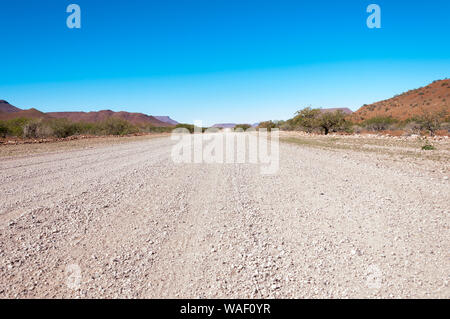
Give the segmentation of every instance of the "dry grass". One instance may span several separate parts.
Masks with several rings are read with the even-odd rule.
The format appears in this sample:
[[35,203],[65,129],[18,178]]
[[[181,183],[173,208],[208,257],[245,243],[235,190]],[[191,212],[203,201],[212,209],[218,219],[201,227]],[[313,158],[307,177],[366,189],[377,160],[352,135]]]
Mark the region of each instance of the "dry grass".
[[431,142],[436,149],[431,151],[421,150],[425,144],[424,140],[417,138],[373,137],[375,136],[342,136],[336,135],[332,136],[310,135],[288,132],[282,132],[280,135],[280,141],[304,146],[324,149],[347,150],[359,152],[374,153],[382,155],[420,159],[424,159],[436,161],[445,161],[450,162],[450,140],[440,139],[442,140],[431,140]]

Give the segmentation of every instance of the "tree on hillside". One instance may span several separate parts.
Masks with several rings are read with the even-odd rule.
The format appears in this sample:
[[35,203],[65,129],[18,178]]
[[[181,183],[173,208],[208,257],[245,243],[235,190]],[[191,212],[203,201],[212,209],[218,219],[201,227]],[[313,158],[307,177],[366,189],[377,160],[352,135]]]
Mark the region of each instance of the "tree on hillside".
[[272,128],[276,128],[278,126],[272,121],[264,121],[266,122],[261,122],[258,126],[258,128],[265,128],[269,131],[271,131]]
[[235,129],[241,129],[245,131],[246,130],[252,127],[250,126],[252,125],[246,124],[239,124],[235,126]]
[[416,121],[417,121],[421,129],[429,132],[431,136],[434,136],[436,131],[440,129],[442,124],[445,120],[446,117],[448,113],[446,110],[442,110],[437,112],[432,112],[427,110],[423,110],[421,115],[417,117]]
[[318,117],[317,122],[318,120],[318,125],[323,131],[326,136],[331,132],[344,131],[348,130],[350,127],[350,123],[346,119],[346,115],[340,110],[333,112],[327,112],[323,113]]
[[318,118],[321,113],[320,109],[312,109],[311,107],[307,107],[302,110],[298,111],[297,111],[295,116],[292,120],[293,124],[300,127],[309,133],[313,131],[314,129],[318,127]]
[[317,129],[321,129],[327,136],[330,132],[345,131],[349,130],[351,124],[346,118],[346,114],[340,110],[337,110],[333,112],[325,112],[319,109],[313,109],[309,107],[297,112],[295,117],[292,119],[292,123],[296,126],[299,127],[309,133]]

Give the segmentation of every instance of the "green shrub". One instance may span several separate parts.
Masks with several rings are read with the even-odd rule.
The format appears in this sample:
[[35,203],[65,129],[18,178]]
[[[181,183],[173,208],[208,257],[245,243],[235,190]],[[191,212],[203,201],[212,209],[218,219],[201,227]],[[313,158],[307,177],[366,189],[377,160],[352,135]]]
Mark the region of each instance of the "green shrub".
[[[178,128],[184,128],[188,130],[189,130],[190,133],[194,133],[195,128],[196,129],[198,130],[201,129],[191,124],[180,123],[175,126],[175,128],[172,128],[172,130]],[[201,130],[203,132],[205,132],[207,128],[206,127],[202,127]]]
[[194,127],[195,129],[194,125],[188,124],[177,124],[175,128],[183,128],[188,129],[190,133],[193,133],[194,131]]
[[43,123],[43,127],[40,129],[44,131],[39,135],[43,136],[47,134],[60,138],[64,138],[81,133],[77,124],[70,121],[66,119],[53,119],[55,120],[50,120]]
[[294,125],[309,133],[311,133],[315,129],[319,127],[318,122],[318,118],[321,112],[320,109],[312,109],[311,107],[307,107],[302,110],[298,111],[297,111],[295,116],[292,120],[293,125]]
[[272,121],[267,121],[259,123],[258,128],[268,129],[267,130],[267,131],[271,131],[272,129],[277,128],[277,125]]
[[421,126],[416,122],[413,120],[411,120],[409,119],[402,123],[402,129],[406,131],[407,133],[411,134],[415,134],[419,135],[421,130]]
[[28,138],[37,138],[38,136],[38,128],[41,124],[41,121],[39,120],[33,120],[31,121],[30,121],[23,126],[23,137]]
[[11,136],[21,137],[23,136],[24,126],[31,121],[31,119],[23,118],[18,118],[14,119],[8,120],[4,122],[7,128],[7,131],[6,135]]
[[331,132],[337,132],[341,131],[350,132],[352,123],[346,119],[346,115],[340,110],[338,110],[334,112],[327,112],[323,113],[318,117],[317,122],[318,126],[322,129],[325,135],[327,135]]
[[432,112],[425,110],[422,111],[422,114],[417,117],[416,120],[420,126],[421,129],[429,132],[431,136],[434,136],[436,131],[440,129],[442,124],[445,120],[448,115],[448,111],[444,109],[436,112]]
[[139,131],[137,127],[133,125],[129,122],[125,120],[118,118],[113,118],[111,117],[99,123],[99,130],[102,135],[124,135],[131,134],[135,133]]
[[[0,121],[0,136],[12,136],[30,138],[35,138],[52,137],[63,138],[75,135],[85,134],[92,135],[125,135],[139,132],[170,133],[175,128],[187,128],[192,134],[194,131],[194,125],[188,124],[179,124],[174,127],[157,127],[150,125],[142,125],[138,126],[119,118],[112,117],[100,122],[95,123],[81,122],[72,122],[66,119],[34,119],[20,118],[4,121]],[[203,133],[207,128],[202,128]]]
[[235,129],[241,129],[245,131],[246,130],[252,127],[250,126],[252,125],[246,124],[239,124],[235,126]]
[[348,119],[346,114],[339,110],[333,112],[327,111],[323,111],[319,109],[313,109],[308,107],[297,112],[294,118],[290,120],[286,121],[287,127],[291,127],[298,128],[305,131],[310,133],[314,131],[321,131],[326,135],[332,132],[352,132],[352,122]]
[[435,147],[434,146],[430,144],[425,144],[427,145],[422,146],[422,150],[435,150]]
[[75,122],[74,124],[78,135],[104,135],[104,129],[103,122],[92,123],[90,122]]
[[378,116],[369,119],[363,122],[362,125],[366,128],[370,130],[377,131],[381,131],[389,129],[394,124],[398,122],[397,120],[390,117],[386,117]]
[[279,121],[278,125],[280,129],[280,130],[289,131],[295,130],[295,126],[292,119],[290,119],[286,121]]
[[0,122],[0,137],[6,137],[7,133],[8,133],[8,128],[5,122],[1,121]]

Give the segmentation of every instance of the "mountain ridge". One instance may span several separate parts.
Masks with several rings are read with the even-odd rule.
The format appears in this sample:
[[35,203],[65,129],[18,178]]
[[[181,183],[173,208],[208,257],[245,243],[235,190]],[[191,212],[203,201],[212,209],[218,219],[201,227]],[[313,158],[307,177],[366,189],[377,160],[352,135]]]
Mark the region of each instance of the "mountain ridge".
[[179,124],[180,123],[170,118],[170,116],[154,116],[156,119],[165,123],[167,123],[175,125]]
[[0,100],[0,120],[8,120],[18,118],[28,118],[37,119],[41,118],[45,119],[58,118],[64,118],[74,122],[84,122],[93,123],[105,120],[109,118],[120,118],[136,125],[147,125],[149,124],[156,127],[161,127],[174,126],[179,123],[175,121],[168,116],[160,116],[160,118],[166,119],[166,121],[162,121],[153,116],[142,113],[135,113],[123,111],[116,112],[111,110],[107,110],[84,112],[49,112],[45,113],[33,108],[25,110],[26,109],[21,109],[10,104],[5,100]]
[[425,111],[432,112],[437,112],[445,110],[450,114],[450,79],[444,79],[435,81],[428,85],[402,93],[391,98],[370,104],[364,105],[350,116],[353,121],[357,123],[371,118],[380,116],[385,117],[391,117],[398,120],[405,120],[420,115]]
[[21,109],[14,106],[10,104],[5,100],[0,100],[0,112],[7,113],[13,113],[17,112],[22,111]]
[[65,118],[72,121],[77,122],[84,122],[93,123],[105,120],[109,118],[120,118],[128,121],[133,124],[143,125],[148,124],[159,127],[173,126],[167,123],[160,121],[153,116],[142,113],[134,113],[123,111],[116,112],[111,110],[100,110],[102,111],[79,112],[51,112],[45,113],[54,118]]

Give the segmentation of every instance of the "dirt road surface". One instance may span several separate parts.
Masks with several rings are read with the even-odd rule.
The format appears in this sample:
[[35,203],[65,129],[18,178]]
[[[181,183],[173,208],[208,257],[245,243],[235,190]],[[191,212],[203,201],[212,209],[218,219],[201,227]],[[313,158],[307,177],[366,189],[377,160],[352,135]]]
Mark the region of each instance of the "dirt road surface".
[[372,155],[344,150],[324,150],[300,145],[280,144],[280,171],[275,175],[261,175],[257,164],[174,164],[170,156],[173,143],[169,138],[157,138],[71,150],[1,159],[0,165],[0,298],[270,298],[373,298],[427,297],[450,298],[450,235],[449,230],[450,184],[444,173],[448,163],[444,163],[442,172],[408,166],[408,159],[390,162]]

